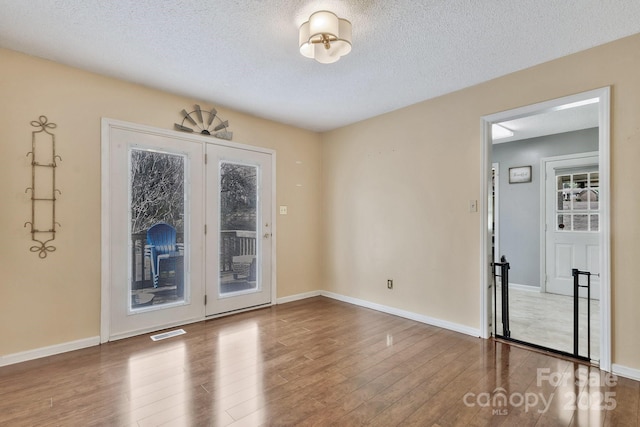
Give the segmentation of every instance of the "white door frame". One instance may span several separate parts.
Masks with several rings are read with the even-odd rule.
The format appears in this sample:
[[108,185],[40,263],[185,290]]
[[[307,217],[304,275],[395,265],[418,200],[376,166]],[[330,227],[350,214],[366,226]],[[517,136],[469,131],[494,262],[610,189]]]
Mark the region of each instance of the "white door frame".
[[[540,229],[540,292],[546,292],[546,288],[547,260],[547,249],[546,245],[547,233],[543,226]],[[540,174],[546,173],[547,164],[551,162],[555,162],[567,160],[582,159],[598,156],[599,152],[586,152],[574,154],[540,158]],[[547,198],[546,179],[540,178],[540,224],[545,224],[547,219]]]
[[601,308],[600,327],[601,331],[600,344],[600,369],[611,372],[611,295],[610,280],[611,276],[610,243],[610,86],[573,95],[526,106],[481,117],[482,151],[481,176],[482,182],[480,206],[481,206],[481,273],[480,288],[481,292],[480,305],[481,317],[480,321],[482,338],[489,338],[491,334],[489,325],[491,313],[491,296],[488,290],[492,280],[490,228],[488,224],[491,189],[492,144],[491,129],[492,124],[556,110],[567,104],[598,98],[599,122],[599,138],[600,184],[603,194],[601,198],[601,222],[600,247],[601,279],[600,300]]
[[500,258],[500,247],[499,218],[500,214],[499,203],[499,188],[500,170],[499,163],[493,162],[491,168],[495,170],[494,181],[494,198],[493,219],[492,224],[495,224],[494,235],[494,262],[499,262]]
[[[206,144],[210,144],[259,152],[272,155],[272,191],[271,195],[272,205],[272,236],[269,240],[272,247],[271,278],[271,305],[275,305],[277,292],[276,269],[276,235],[276,154],[275,150],[228,141],[197,134],[192,134],[142,125],[114,119],[102,118],[101,125],[101,266],[101,293],[100,338],[101,344],[109,341],[111,328],[110,324],[111,304],[110,296],[111,276],[111,259],[110,255],[111,237],[111,215],[110,202],[111,198],[110,155],[111,129],[120,129],[131,130],[144,133],[194,142],[201,143],[203,152],[205,153]],[[202,273],[204,279],[204,267]],[[203,316],[201,320],[205,319],[204,313]]]

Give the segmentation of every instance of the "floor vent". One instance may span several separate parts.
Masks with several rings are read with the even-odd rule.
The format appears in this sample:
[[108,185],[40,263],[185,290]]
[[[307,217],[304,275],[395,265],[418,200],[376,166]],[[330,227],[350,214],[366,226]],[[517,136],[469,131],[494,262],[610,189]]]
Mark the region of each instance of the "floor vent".
[[177,336],[187,333],[182,329],[178,329],[176,330],[175,330],[151,336],[150,338],[154,341],[157,341]]

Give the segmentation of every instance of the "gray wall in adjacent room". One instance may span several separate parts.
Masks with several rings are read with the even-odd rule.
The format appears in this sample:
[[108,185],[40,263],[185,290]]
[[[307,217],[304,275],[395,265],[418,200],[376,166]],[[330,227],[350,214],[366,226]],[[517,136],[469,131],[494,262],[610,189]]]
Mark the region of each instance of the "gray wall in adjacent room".
[[[499,163],[499,255],[505,255],[510,264],[509,281],[511,283],[538,287],[540,283],[540,188],[541,184],[540,159],[544,158],[577,153],[598,151],[598,127],[583,130],[494,145],[492,147],[492,163]],[[508,184],[509,167],[532,166],[532,181],[528,183]]]

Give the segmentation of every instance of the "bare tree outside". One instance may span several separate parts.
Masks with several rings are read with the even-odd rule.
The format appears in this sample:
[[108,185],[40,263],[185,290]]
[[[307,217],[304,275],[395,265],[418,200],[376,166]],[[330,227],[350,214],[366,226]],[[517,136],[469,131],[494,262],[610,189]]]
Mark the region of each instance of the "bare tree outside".
[[131,226],[132,234],[143,232],[156,223],[165,222],[173,226],[178,233],[182,233],[184,228],[184,200],[185,196],[184,179],[185,160],[183,156],[173,154],[156,152],[137,149],[132,149],[131,154]]
[[257,168],[253,166],[242,165],[226,162],[221,164],[221,192],[220,196],[221,204],[221,230],[235,230],[256,231],[256,217],[257,199],[256,195],[257,185]]

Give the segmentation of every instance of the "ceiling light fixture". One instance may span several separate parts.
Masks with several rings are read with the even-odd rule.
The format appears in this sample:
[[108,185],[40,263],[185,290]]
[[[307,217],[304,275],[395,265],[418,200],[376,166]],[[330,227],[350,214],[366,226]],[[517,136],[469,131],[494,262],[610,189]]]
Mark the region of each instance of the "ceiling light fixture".
[[351,44],[352,28],[351,24],[348,20],[340,18],[332,12],[322,10],[314,13],[310,16],[309,20],[301,25],[299,32],[299,46],[300,52],[303,56],[314,59],[321,63],[333,63],[351,51]]

